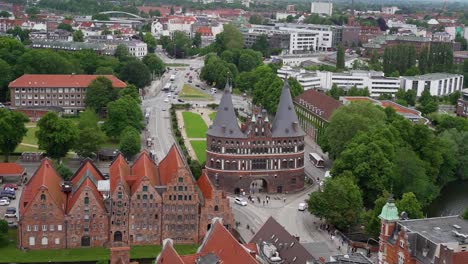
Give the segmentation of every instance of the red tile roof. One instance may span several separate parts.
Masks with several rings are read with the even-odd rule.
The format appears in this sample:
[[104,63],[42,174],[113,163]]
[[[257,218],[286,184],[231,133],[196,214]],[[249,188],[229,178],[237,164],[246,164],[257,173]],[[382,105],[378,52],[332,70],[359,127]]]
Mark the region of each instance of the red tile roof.
[[397,113],[406,114],[420,115],[420,112],[416,110],[411,109],[390,101],[381,101],[381,106],[385,108],[388,107],[390,107],[394,109]]
[[24,188],[20,201],[20,215],[24,212],[41,188],[45,188],[48,192],[58,207],[65,211],[64,205],[66,197],[64,193],[61,191],[61,187],[62,179],[53,167],[51,161],[47,158],[42,160],[41,164]]
[[218,221],[216,221],[208,232],[203,243],[199,248],[198,252],[202,255],[209,253],[213,253],[220,259],[223,264],[236,264],[240,263],[245,264],[257,264],[256,259],[249,253],[245,247],[241,245],[225,227]]
[[0,163],[0,176],[22,176],[25,171],[25,170],[23,167],[16,163]]
[[9,87],[12,88],[34,87],[53,88],[59,88],[68,87],[75,88],[79,87],[84,88],[88,87],[90,83],[98,77],[102,76],[108,78],[112,83],[115,88],[122,88],[126,87],[126,83],[122,81],[116,77],[112,75],[92,75],[58,74],[24,74],[24,75],[9,83]]
[[131,187],[131,193],[133,194],[138,187],[138,186],[141,181],[145,176],[149,179],[153,186],[159,185],[159,176],[158,169],[154,161],[150,157],[147,151],[143,151],[138,157],[131,167],[132,176],[133,174],[137,178],[135,182]]
[[208,176],[207,175],[205,170],[203,170],[201,177],[197,180],[197,184],[202,192],[203,195],[205,199],[212,199],[213,191],[214,193],[214,188]]
[[121,153],[119,153],[115,160],[114,160],[109,168],[110,186],[110,192],[113,193],[115,189],[120,182],[123,184],[127,191],[128,193],[129,189],[128,185],[126,181],[126,176],[130,174],[130,168],[128,164]]
[[300,105],[304,106],[305,108],[309,108],[301,102],[301,98],[305,102],[307,102],[310,108],[309,110],[312,111],[313,106],[324,112],[320,115],[326,120],[329,121],[331,116],[334,111],[342,105],[339,101],[333,98],[315,90],[311,89],[304,92],[300,95],[296,97],[294,101]]
[[159,164],[160,183],[163,185],[166,185],[171,182],[173,178],[178,176],[178,171],[180,168],[188,170],[185,166],[185,164],[183,160],[180,152],[176,145],[174,144],[169,151],[166,156]]
[[167,239],[162,243],[164,243],[163,248],[161,252],[156,259],[155,264],[182,264],[195,263],[193,262],[184,262],[177,252],[174,249],[172,244],[172,240],[168,239]]
[[207,26],[202,26],[197,29],[197,33],[199,33],[203,36],[212,36],[213,34],[211,28]]

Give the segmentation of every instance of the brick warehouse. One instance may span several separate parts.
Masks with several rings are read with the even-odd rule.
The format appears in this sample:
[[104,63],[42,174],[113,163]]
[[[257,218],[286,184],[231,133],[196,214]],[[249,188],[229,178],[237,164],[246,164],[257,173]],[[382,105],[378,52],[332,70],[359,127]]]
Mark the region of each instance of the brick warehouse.
[[293,192],[300,190],[304,187],[304,138],[305,134],[301,128],[296,114],[287,81],[285,81],[282,90],[276,115],[272,123],[270,121],[267,112],[255,107],[252,114],[243,125],[239,128],[231,97],[231,86],[227,84],[222,96],[214,122],[207,131],[206,169],[209,177],[216,187],[232,193],[264,191],[271,193]]
[[220,216],[228,229],[233,225],[233,218],[228,200],[223,191],[216,190],[205,173],[196,181],[191,174],[177,147],[173,146],[163,160],[157,165],[145,151],[130,166],[125,160],[122,155],[118,155],[109,167],[109,177],[107,181],[90,160],[85,160],[69,181],[64,182],[54,169],[50,160],[45,159],[25,187],[20,202],[18,236],[18,246],[22,248],[38,249],[49,248],[106,247],[116,242],[132,245],[161,244],[164,239],[171,238],[178,244],[198,244],[209,228],[212,218]]

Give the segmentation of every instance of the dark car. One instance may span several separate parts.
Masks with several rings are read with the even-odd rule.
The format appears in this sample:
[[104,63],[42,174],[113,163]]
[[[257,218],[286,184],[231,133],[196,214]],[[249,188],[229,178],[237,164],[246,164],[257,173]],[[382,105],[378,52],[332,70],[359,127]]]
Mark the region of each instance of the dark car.
[[200,87],[200,84],[197,84],[194,86],[199,87]]
[[6,211],[5,216],[6,218],[11,217],[16,217],[16,208],[12,207],[8,207]]
[[14,199],[12,200],[16,199],[16,195],[14,194],[12,194],[8,192],[2,191],[0,194],[0,198],[6,197],[10,199]]
[[182,103],[184,102],[184,100],[179,98],[178,101]]

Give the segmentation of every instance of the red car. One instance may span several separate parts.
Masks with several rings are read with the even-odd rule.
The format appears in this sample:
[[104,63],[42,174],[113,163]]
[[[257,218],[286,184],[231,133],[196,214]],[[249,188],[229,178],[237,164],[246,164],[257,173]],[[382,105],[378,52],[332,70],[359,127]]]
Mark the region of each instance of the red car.
[[3,187],[4,189],[8,187],[9,188],[16,190],[18,189],[18,186],[16,184],[8,183],[9,184],[5,184]]

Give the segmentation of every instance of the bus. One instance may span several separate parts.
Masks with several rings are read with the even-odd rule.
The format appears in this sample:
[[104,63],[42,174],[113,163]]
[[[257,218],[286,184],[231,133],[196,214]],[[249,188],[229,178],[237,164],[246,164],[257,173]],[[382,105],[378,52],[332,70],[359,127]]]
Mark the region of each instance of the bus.
[[309,153],[309,158],[313,165],[317,167],[318,168],[323,168],[324,166],[324,161],[322,157],[319,154],[315,153]]
[[175,79],[175,75],[171,75],[170,77],[170,81],[174,81]]
[[163,91],[170,91],[171,87],[171,83],[166,83],[164,87],[163,86]]

